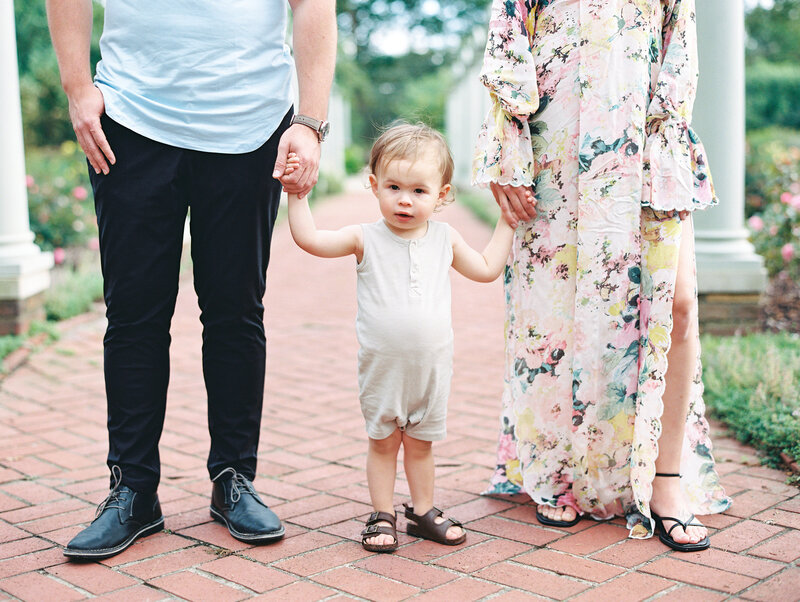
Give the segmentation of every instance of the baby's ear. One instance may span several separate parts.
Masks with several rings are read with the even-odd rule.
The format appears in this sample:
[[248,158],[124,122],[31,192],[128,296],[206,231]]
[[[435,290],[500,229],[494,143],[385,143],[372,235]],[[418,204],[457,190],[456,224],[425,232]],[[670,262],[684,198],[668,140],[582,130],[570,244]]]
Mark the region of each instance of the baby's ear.
[[450,184],[444,184],[440,190],[437,203],[437,207],[448,201],[449,197],[452,187]]
[[369,185],[373,193],[377,196],[378,188],[378,183],[377,178],[374,173],[369,173],[368,176]]

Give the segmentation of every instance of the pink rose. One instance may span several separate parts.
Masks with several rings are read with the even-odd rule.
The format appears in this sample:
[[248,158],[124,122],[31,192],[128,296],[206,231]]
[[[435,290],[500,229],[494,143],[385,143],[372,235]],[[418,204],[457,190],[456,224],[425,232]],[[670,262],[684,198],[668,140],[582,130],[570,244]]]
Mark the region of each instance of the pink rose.
[[791,202],[792,198],[793,195],[789,192],[785,192],[780,195],[780,201],[785,204],[789,204]]
[[26,187],[29,188],[33,187],[35,184],[35,180],[33,176],[27,173],[26,178]]
[[769,229],[769,233],[772,237],[773,236],[777,235],[778,231],[778,226],[774,225],[771,225]]
[[73,189],[72,193],[75,198],[80,201],[84,200],[88,197],[88,193],[85,187],[81,186],[77,186]]
[[792,243],[787,243],[781,247],[781,255],[785,262],[789,262],[794,255],[794,249]]
[[53,254],[54,261],[56,265],[60,265],[64,262],[66,254],[64,249],[60,247],[54,249]]
[[760,232],[764,227],[764,223],[762,218],[757,215],[755,215],[749,218],[748,223],[749,227],[755,232]]
[[790,202],[790,204],[795,210],[800,211],[800,195],[795,195]]

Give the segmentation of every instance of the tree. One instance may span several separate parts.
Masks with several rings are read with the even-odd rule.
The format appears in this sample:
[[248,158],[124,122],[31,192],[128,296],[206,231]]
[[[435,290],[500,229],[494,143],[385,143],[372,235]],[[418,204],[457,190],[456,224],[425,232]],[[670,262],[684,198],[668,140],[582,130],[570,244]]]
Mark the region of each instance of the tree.
[[747,55],[748,63],[752,64],[761,61],[777,63],[792,63],[797,64],[800,60],[800,0],[775,0],[771,9],[760,6],[754,8],[746,16],[746,25],[748,40]]
[[[20,80],[25,145],[34,146],[57,145],[66,140],[73,140],[74,136],[68,114],[68,104],[61,88],[57,62],[50,39],[44,2],[15,2],[15,18],[18,64]],[[99,37],[102,30],[103,7],[95,6],[91,62],[93,66],[99,59]]]

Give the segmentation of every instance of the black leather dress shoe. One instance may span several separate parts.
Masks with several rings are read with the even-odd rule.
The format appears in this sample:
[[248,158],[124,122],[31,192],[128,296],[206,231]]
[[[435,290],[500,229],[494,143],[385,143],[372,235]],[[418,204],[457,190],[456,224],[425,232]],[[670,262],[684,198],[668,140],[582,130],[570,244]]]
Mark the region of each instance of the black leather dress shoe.
[[139,493],[120,483],[121,473],[117,472],[113,475],[118,479],[106,499],[99,505],[93,522],[70,541],[62,553],[71,559],[96,560],[111,557],[121,552],[131,545],[137,538],[156,533],[163,529],[164,521],[157,495]]
[[276,541],[283,537],[285,530],[275,513],[261,500],[250,481],[232,468],[226,468],[213,479],[212,501],[210,508],[211,517],[226,525],[232,536],[238,540],[250,543],[268,543]]

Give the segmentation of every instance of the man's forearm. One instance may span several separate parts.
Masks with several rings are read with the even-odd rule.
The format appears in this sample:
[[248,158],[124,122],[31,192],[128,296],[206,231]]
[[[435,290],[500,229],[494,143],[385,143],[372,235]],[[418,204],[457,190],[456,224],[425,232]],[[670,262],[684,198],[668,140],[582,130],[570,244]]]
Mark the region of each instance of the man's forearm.
[[92,0],[47,0],[46,5],[50,31],[59,66],[62,86],[68,95],[75,89],[87,84],[92,85],[90,62],[90,50],[92,26]]
[[337,35],[335,4],[334,0],[297,0],[292,3],[293,11],[293,46],[298,77],[299,101],[297,112],[318,119],[326,119],[330,91],[335,68]]

